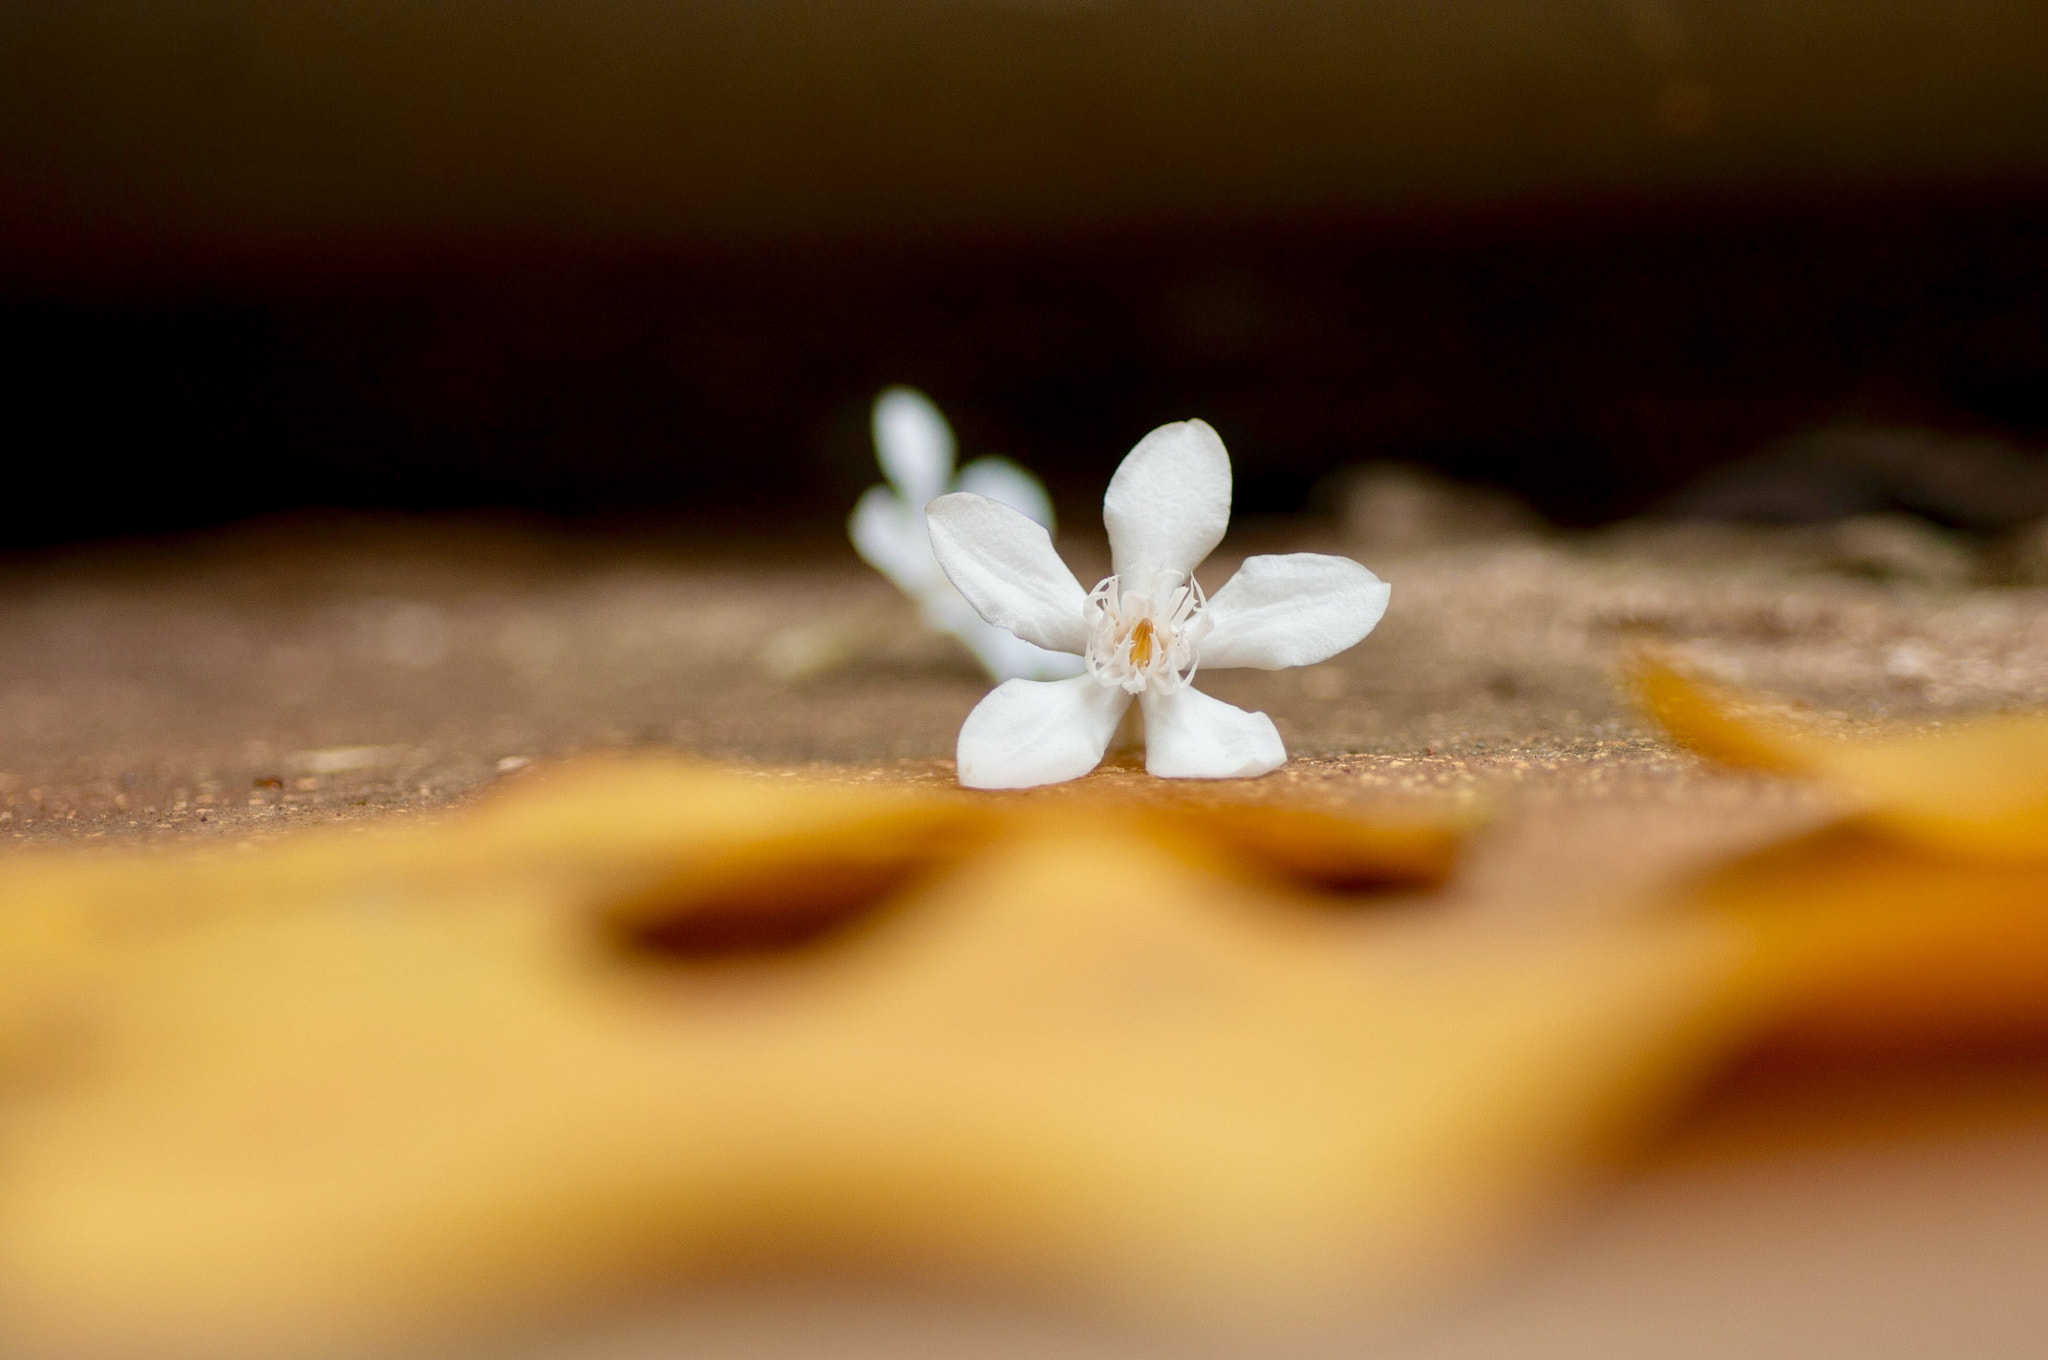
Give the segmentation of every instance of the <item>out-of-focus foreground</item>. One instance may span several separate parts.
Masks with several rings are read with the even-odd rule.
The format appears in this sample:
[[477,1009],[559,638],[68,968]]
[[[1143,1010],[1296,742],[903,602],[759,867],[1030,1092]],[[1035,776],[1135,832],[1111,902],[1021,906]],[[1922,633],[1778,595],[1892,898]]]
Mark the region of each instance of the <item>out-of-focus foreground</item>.
[[[918,634],[885,584],[845,563],[697,561],[670,548],[487,528],[288,529],[191,545],[175,569],[100,552],[13,576],[7,597],[6,830],[42,847],[8,869],[10,1189],[0,1231],[8,1326],[60,1356],[95,1347],[440,1352],[476,1344],[515,1355],[713,1353],[1321,1354],[1370,1341],[1396,1356],[1909,1353],[1998,1354],[2037,1327],[2038,1199],[2048,1188],[2048,1072],[2037,1059],[2038,871],[1931,868],[1800,839],[1887,796],[1667,716],[1689,740],[1792,776],[1714,770],[1673,749],[1625,688],[1641,651],[1790,700],[1831,731],[1926,730],[1967,711],[2042,706],[2048,631],[2024,533],[1987,550],[1898,517],[1783,530],[1663,523],[1561,537],[1494,499],[1385,471],[1355,478],[1338,527],[1270,522],[1227,548],[1341,547],[1379,565],[1401,607],[1360,649],[1309,671],[1205,676],[1219,695],[1273,712],[1297,759],[1267,781],[1162,791],[1124,762],[1052,796],[991,803],[948,793],[950,737],[985,685],[955,645]],[[738,783],[660,763],[677,750],[739,762]],[[551,775],[555,758],[596,749],[622,762]],[[1856,897],[1859,871],[1908,890]]]

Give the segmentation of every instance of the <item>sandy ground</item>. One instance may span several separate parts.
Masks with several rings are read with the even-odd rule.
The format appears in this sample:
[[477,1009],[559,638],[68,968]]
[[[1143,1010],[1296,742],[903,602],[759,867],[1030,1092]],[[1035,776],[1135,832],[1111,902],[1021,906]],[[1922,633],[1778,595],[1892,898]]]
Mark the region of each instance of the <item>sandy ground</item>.
[[[471,798],[537,762],[596,748],[663,748],[746,762],[803,765],[851,779],[949,780],[953,734],[987,684],[953,643],[920,635],[891,588],[834,545],[724,552],[680,538],[573,536],[482,524],[293,524],[17,563],[0,575],[0,839],[102,843],[268,835],[293,826],[438,808]],[[1213,590],[1244,553],[1297,547],[1351,552],[1395,584],[1387,622],[1351,654],[1299,672],[1206,672],[1204,689],[1273,715],[1296,758],[1271,786],[1342,801],[1419,794],[1475,801],[1495,814],[1451,896],[1466,909],[1558,913],[1627,910],[1638,887],[1824,814],[1809,793],[1707,771],[1661,742],[1631,709],[1616,677],[1629,654],[1651,645],[1697,668],[1855,723],[2048,703],[2048,590],[1995,584],[1973,549],[1907,522],[1868,521],[1805,531],[1630,525],[1575,539],[1512,531],[1381,543],[1307,523],[1246,526],[1202,574]],[[1375,1342],[1374,1352],[1399,1357],[2009,1355],[2015,1337],[2048,1335],[2048,1230],[2048,1080],[2035,1069],[1945,1075],[1943,1100],[1860,1094],[1734,1091],[1523,1257],[1411,1335]],[[1125,1354],[1135,1345],[926,1302],[847,1300],[817,1291],[705,1299],[645,1326],[604,1329],[552,1354]],[[1995,1112],[1872,1141],[1873,1111],[1935,1107]],[[1071,533],[1061,543],[1085,581],[1106,568],[1102,543]]]
[[[954,643],[920,635],[890,587],[833,544],[725,555],[680,539],[572,537],[481,525],[303,523],[18,563],[0,574],[0,831],[22,839],[239,834],[465,798],[527,762],[595,748],[660,747],[735,760],[947,779],[954,733],[987,684]],[[1203,688],[1274,716],[1302,772],[1367,789],[1596,790],[1613,782],[1675,788],[1695,782],[1629,708],[1615,675],[1632,650],[1654,645],[1705,671],[1856,720],[2048,703],[2048,590],[1977,586],[1957,545],[1904,523],[1877,521],[1828,530],[1749,531],[1699,526],[1619,529],[1572,539],[1513,535],[1383,550],[1305,525],[1253,525],[1201,573],[1214,589],[1245,552],[1300,547],[1351,552],[1395,583],[1388,619],[1363,645],[1327,664],[1288,672],[1207,672]],[[1061,544],[1085,579],[1104,565],[1104,545],[1070,532]]]

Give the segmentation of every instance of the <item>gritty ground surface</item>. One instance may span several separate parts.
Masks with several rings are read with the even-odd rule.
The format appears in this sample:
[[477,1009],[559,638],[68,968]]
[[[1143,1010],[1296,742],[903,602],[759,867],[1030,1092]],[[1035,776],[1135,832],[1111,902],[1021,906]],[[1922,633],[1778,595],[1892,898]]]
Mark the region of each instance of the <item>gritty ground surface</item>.
[[[892,590],[845,552],[825,546],[740,559],[693,555],[686,543],[611,542],[472,526],[274,526],[177,544],[122,548],[16,565],[0,574],[0,833],[29,840],[243,834],[462,800],[530,762],[597,748],[663,748],[740,761],[842,770],[849,776],[949,779],[953,736],[987,684],[954,643],[920,634]],[[1297,761],[1285,775],[1377,791],[1435,789],[1587,795],[1622,787],[1657,798],[1704,786],[1634,714],[1616,678],[1626,656],[1649,644],[1701,670],[1858,721],[2048,703],[2048,590],[1974,585],[1953,544],[1900,523],[1822,530],[1747,531],[1699,526],[1624,529],[1573,539],[1513,535],[1385,553],[1305,526],[1266,525],[1227,545],[1202,573],[1214,589],[1244,552],[1304,547],[1353,552],[1395,584],[1384,625],[1352,653],[1303,670],[1206,672],[1203,689],[1272,714]],[[1070,534],[1061,544],[1085,580],[1104,568],[1104,546]]]
[[[891,588],[834,547],[720,556],[679,542],[603,540],[467,525],[299,525],[19,563],[0,573],[0,841],[101,843],[265,836],[289,827],[441,807],[473,798],[534,763],[599,748],[655,748],[862,779],[950,780],[953,735],[987,684],[953,643],[920,635]],[[1661,741],[1632,710],[1617,679],[1627,656],[1648,645],[1703,671],[1858,724],[2048,703],[2048,589],[1989,584],[1969,548],[1904,522],[1870,521],[1807,531],[1635,526],[1574,538],[1507,532],[1386,547],[1306,525],[1253,525],[1202,573],[1213,590],[1244,553],[1301,547],[1351,552],[1395,584],[1386,623],[1351,654],[1299,672],[1204,672],[1199,684],[1227,701],[1270,711],[1296,758],[1267,788],[1335,800],[1421,795],[1462,800],[1497,813],[1451,892],[1475,909],[1561,913],[1623,909],[1639,885],[1820,816],[1817,798],[1775,783],[1708,772]],[[1945,1132],[1819,1153],[1796,1139],[1771,1159],[1716,1159],[1716,1126],[1644,1171],[1425,1334],[1383,1352],[1404,1357],[2008,1354],[2000,1340],[2048,1327],[2025,1273],[2046,1267],[2038,1225],[2048,1203],[2048,1094],[2038,1075],[1991,1078],[2002,1114]],[[949,1304],[848,1301],[816,1292],[697,1303],[642,1330],[600,1331],[559,1354],[852,1354],[1134,1354],[1122,1341],[990,1318]],[[1066,534],[1061,544],[1085,582],[1106,569],[1101,542]],[[1093,780],[1140,780],[1127,754]]]

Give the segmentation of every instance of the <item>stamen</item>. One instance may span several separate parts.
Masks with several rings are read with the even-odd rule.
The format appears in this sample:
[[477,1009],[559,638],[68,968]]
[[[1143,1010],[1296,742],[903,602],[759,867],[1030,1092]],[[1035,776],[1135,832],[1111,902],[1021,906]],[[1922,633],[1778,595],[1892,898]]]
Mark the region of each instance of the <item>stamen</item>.
[[1150,617],[1140,619],[1130,633],[1130,661],[1133,667],[1142,669],[1149,664],[1152,656],[1154,636],[1154,626]]
[[1151,591],[1124,591],[1117,576],[1106,577],[1087,597],[1089,640],[1084,658],[1090,672],[1100,682],[1136,695],[1149,689],[1170,694],[1191,680],[1199,664],[1199,643],[1209,630],[1204,593],[1194,579],[1163,571],[1153,582]]

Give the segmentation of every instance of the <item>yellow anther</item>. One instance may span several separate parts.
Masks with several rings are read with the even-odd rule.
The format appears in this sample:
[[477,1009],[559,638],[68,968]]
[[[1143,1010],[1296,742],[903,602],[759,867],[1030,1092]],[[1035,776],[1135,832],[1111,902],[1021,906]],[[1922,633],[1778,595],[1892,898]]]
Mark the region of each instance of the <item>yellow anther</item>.
[[1137,668],[1144,668],[1151,660],[1154,638],[1154,627],[1151,618],[1141,618],[1132,629],[1130,635],[1130,664]]

